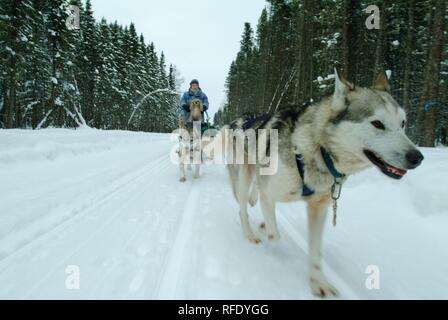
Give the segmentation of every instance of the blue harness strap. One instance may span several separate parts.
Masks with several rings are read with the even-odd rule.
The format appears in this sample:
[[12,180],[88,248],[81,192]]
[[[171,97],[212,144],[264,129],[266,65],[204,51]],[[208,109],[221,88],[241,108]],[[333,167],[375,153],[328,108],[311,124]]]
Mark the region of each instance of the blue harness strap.
[[[330,173],[335,179],[335,180],[344,178],[346,176],[339,172],[335,167],[334,162],[331,157],[331,156],[325,148],[321,146],[320,149],[322,157],[326,166]],[[303,183],[302,196],[312,196],[316,191],[307,186],[304,179],[305,173],[305,166],[302,154],[296,154],[296,161],[299,173]]]
[[345,174],[340,173],[335,167],[332,159],[331,156],[326,149],[321,146],[320,148],[321,154],[326,165],[331,174],[334,178],[344,178],[345,176]]
[[263,115],[256,117],[253,115],[247,115],[247,116],[244,120],[242,127],[243,130],[247,130],[253,127],[254,124],[259,123],[258,128],[262,128],[271,118],[271,115],[269,114],[263,114]]
[[304,178],[305,172],[304,173],[305,167],[302,154],[296,154],[296,161],[299,173],[303,183],[302,196],[310,196],[314,194],[316,192],[315,191],[308,187],[305,182]]

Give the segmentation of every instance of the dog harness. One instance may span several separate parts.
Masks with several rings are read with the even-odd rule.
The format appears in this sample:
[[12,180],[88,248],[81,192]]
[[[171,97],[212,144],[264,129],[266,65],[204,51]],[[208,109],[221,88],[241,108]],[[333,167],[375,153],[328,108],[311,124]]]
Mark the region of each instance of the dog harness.
[[302,196],[310,196],[314,194],[316,192],[315,191],[307,186],[304,180],[304,174],[305,176],[304,169],[305,165],[304,163],[303,156],[300,154],[296,154],[296,160],[299,173],[303,183]]
[[[340,197],[342,188],[342,184],[345,174],[340,173],[335,167],[334,162],[330,154],[325,148],[321,146],[320,149],[322,157],[327,168],[330,173],[334,178],[334,182],[331,189],[331,195],[333,202],[333,225],[336,226],[337,212],[337,201]],[[296,161],[299,173],[303,183],[302,192],[302,196],[306,197],[314,194],[316,192],[305,183],[305,165],[304,160],[302,154],[296,154]]]

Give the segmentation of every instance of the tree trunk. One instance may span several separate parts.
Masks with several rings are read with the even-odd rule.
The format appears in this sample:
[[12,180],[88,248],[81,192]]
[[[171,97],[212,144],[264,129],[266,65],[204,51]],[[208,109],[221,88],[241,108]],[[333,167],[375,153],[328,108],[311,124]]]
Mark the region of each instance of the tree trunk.
[[15,74],[15,64],[14,61],[11,65],[12,70],[13,70],[10,78],[9,85],[9,89],[8,102],[6,112],[6,116],[5,127],[8,128],[14,128],[14,116],[16,105],[16,94],[17,82]]
[[[300,32],[301,36],[301,40],[299,50],[298,59],[295,66],[298,68],[297,77],[295,86],[296,90],[294,98],[294,102],[298,104],[308,100],[312,98],[313,68],[312,69],[313,61],[313,31],[312,33],[313,25],[313,1],[309,0],[303,0],[303,8],[301,16]],[[285,79],[288,79],[290,73],[288,73]],[[289,72],[293,72],[293,70],[288,70]],[[280,93],[283,89],[281,87]]]
[[386,66],[385,64],[388,47],[387,39],[386,37],[387,33],[388,19],[387,10],[390,6],[390,0],[384,0],[382,7],[381,13],[380,24],[380,29],[378,35],[376,47],[375,58],[375,66],[373,71],[372,84],[377,76],[379,72],[384,71]]
[[436,133],[437,117],[440,106],[437,102],[439,97],[439,86],[441,74],[441,66],[445,20],[446,0],[435,0],[435,9],[433,26],[431,30],[431,42],[429,50],[429,57],[427,63],[424,90],[424,99],[421,104],[420,110],[423,116],[423,125],[420,131],[422,133],[420,141],[420,145],[428,147],[434,147],[436,138]]
[[356,0],[344,0],[344,14],[342,28],[342,61],[341,59],[342,67],[342,75],[347,79],[354,81],[353,75],[356,61],[354,61],[352,56],[355,49],[353,44],[355,43],[354,38],[354,18],[355,12]]
[[447,137],[448,133],[446,128],[441,128],[440,139],[440,143],[444,145],[447,145]]
[[416,134],[415,121],[414,121],[416,113],[415,110],[411,109],[411,76],[414,68],[413,63],[413,54],[415,50],[415,0],[409,0],[408,9],[408,24],[406,50],[405,67],[403,83],[403,106],[408,116],[408,130],[408,134],[412,140],[416,141]]
[[408,24],[406,50],[406,56],[405,61],[406,61],[404,77],[403,84],[403,106],[406,112],[409,113],[411,104],[410,103],[410,88],[411,76],[413,67],[412,56],[415,49],[415,21],[414,17],[415,13],[415,0],[409,0],[408,9]]
[[3,103],[2,108],[0,111],[0,128],[6,128],[7,111],[8,105],[9,101],[8,103],[7,85],[7,81],[3,79],[2,84],[2,96],[3,94],[2,100],[3,98],[2,103]]

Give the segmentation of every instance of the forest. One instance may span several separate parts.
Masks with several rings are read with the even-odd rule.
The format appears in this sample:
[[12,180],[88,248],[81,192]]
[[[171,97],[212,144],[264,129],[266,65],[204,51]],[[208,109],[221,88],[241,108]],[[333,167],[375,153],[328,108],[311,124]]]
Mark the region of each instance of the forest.
[[[95,21],[91,1],[45,0],[0,0],[0,128],[18,128],[37,129],[51,127],[75,128],[81,126],[87,126],[100,129],[118,129],[154,132],[171,132],[177,125],[177,111],[179,96],[176,89],[176,70],[172,65],[168,66],[163,51],[159,55],[153,42],[147,43],[143,36],[138,34],[134,24],[124,26],[104,20]],[[70,28],[71,9],[73,5],[78,8],[79,26]]]
[[[334,67],[339,67],[346,78],[357,85],[370,86],[379,70],[386,70],[390,76],[392,94],[408,113],[407,134],[421,146],[448,145],[448,50],[447,5],[445,0],[378,0],[373,2],[364,0],[268,0],[255,28],[249,23],[245,23],[239,52],[230,67],[225,86],[227,97],[225,105],[214,115],[214,122],[218,125],[225,124],[246,113],[257,115],[273,112],[284,105],[299,105],[331,92]],[[134,24],[123,26],[113,22],[95,20],[91,0],[0,0],[0,128],[19,128],[38,129],[50,127],[74,128],[80,126],[88,126],[101,129],[117,129],[154,132],[170,132],[177,127],[179,95],[176,76],[178,72],[172,64],[168,66],[163,51],[158,53],[154,44],[138,34]],[[67,23],[72,5],[79,7],[80,28],[68,28]],[[379,9],[378,28],[369,28],[367,24],[371,14],[368,9],[373,4]]]
[[[385,70],[390,76],[392,94],[408,114],[407,133],[418,144],[431,147],[440,144],[447,145],[448,125],[448,55],[447,0],[379,0],[375,1],[357,0],[268,0],[268,5],[261,13],[258,24],[255,29],[247,22],[244,27],[240,50],[230,68],[226,84],[227,102],[215,116],[214,121],[219,124],[227,123],[246,113],[259,115],[274,111],[286,105],[300,105],[332,91],[334,67],[340,67],[345,78],[359,86],[370,86],[378,71]],[[370,5],[376,5],[379,10],[379,28],[368,28],[366,23],[371,15],[367,10]]]

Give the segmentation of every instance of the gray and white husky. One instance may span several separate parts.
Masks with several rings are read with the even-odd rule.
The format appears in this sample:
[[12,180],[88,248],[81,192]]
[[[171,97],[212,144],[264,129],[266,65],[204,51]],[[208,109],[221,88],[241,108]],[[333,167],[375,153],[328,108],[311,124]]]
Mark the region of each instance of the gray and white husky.
[[[341,187],[347,177],[371,166],[375,166],[384,174],[395,179],[401,179],[409,169],[416,169],[424,159],[423,155],[405,134],[406,116],[404,111],[391,95],[388,79],[384,72],[380,73],[371,88],[357,87],[341,77],[336,70],[335,75],[335,90],[333,94],[309,106],[282,109],[262,121],[252,121],[248,127],[244,119],[239,119],[224,128],[242,132],[248,129],[277,129],[278,137],[278,167],[273,175],[260,175],[260,164],[238,164],[228,163],[227,167],[234,195],[240,206],[240,215],[243,232],[246,238],[255,243],[259,243],[260,239],[254,234],[249,223],[248,210],[248,203],[253,206],[259,198],[265,222],[260,227],[260,232],[267,234],[269,240],[277,240],[279,236],[275,215],[276,202],[306,201],[308,217],[310,283],[313,294],[323,297],[335,296],[339,293],[327,280],[322,271],[320,253],[321,242],[324,224],[330,203],[339,197]],[[261,146],[257,140],[257,147],[265,148],[266,143]]]
[[[179,123],[179,143],[178,152],[179,158],[180,182],[186,182],[185,165],[187,164],[190,170],[193,162],[195,166],[194,178],[197,179],[200,177],[200,166],[201,144],[201,128],[202,114],[204,110],[203,103],[198,99],[194,99],[190,105],[190,114],[186,124],[182,118]],[[199,124],[197,127],[194,123]]]

